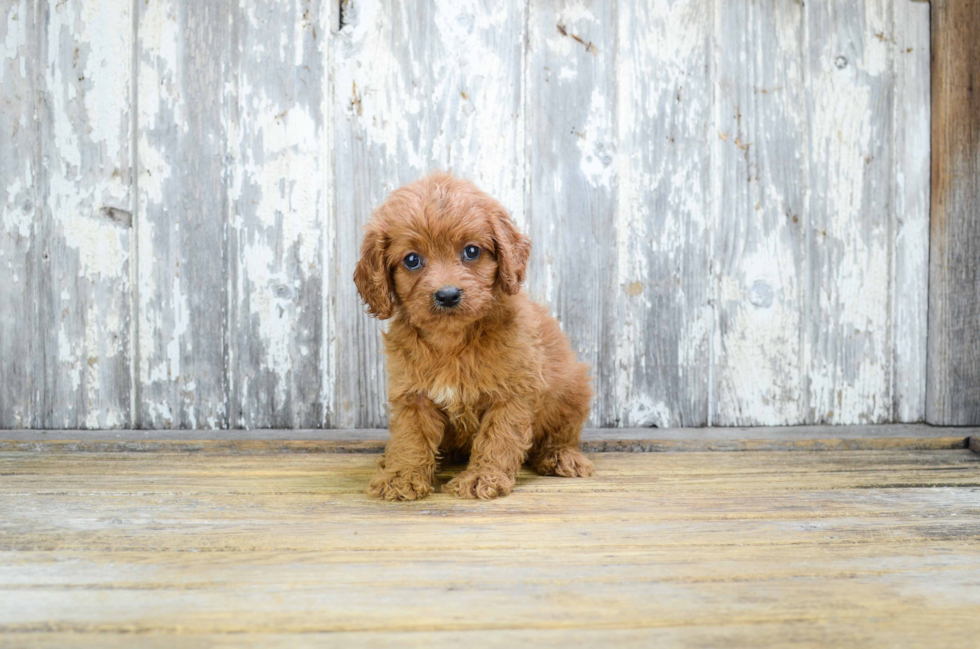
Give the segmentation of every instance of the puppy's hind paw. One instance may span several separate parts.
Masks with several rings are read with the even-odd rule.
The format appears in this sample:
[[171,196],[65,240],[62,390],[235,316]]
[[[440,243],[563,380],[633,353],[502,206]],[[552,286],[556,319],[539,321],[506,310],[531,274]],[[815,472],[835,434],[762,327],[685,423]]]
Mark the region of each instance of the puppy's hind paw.
[[382,470],[372,479],[367,489],[367,495],[391,501],[418,500],[428,495],[433,491],[432,484],[422,476],[416,474],[391,472]]
[[443,490],[462,498],[487,500],[508,495],[515,484],[514,479],[501,472],[476,472],[467,470],[457,476],[444,485]]
[[533,461],[532,466],[539,475],[551,475],[565,477],[591,477],[595,475],[595,469],[590,460],[576,448],[566,447],[541,452]]

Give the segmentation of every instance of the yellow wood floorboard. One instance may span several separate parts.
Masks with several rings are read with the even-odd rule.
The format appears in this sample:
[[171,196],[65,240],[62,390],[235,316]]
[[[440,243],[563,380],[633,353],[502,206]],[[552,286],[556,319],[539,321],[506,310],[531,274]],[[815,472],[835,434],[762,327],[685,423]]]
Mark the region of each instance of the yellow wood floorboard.
[[[376,457],[350,454],[66,453],[0,452],[0,646],[38,647],[199,646],[562,646],[976,646],[980,631],[980,456],[966,450],[861,451],[641,454],[594,454],[599,474],[593,481],[546,478],[524,472],[512,496],[493,502],[462,501],[440,493],[417,503],[384,503],[362,494]],[[460,469],[452,467],[439,473],[443,482]]]

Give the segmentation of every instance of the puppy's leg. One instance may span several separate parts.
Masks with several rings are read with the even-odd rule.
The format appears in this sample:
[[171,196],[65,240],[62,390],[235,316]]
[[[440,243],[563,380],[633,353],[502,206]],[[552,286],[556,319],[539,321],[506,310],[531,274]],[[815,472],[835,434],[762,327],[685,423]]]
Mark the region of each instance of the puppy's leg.
[[577,394],[568,395],[562,400],[554,400],[546,404],[535,425],[540,431],[529,454],[531,467],[540,475],[552,475],[566,477],[592,477],[595,473],[593,465],[579,449],[581,430],[588,416],[590,396],[583,381]]
[[390,500],[413,500],[422,498],[432,492],[438,448],[443,434],[445,422],[439,410],[429,399],[420,396],[400,402],[392,402],[391,436],[383,456],[378,464],[378,471],[366,490],[369,495]]
[[444,490],[463,498],[491,499],[509,494],[514,485],[516,476],[525,458],[532,441],[531,410],[528,405],[520,402],[509,402],[493,406],[483,417],[480,428],[473,441],[469,464],[466,470],[445,485]]
[[596,473],[591,461],[578,449],[581,425],[577,425],[563,425],[555,433],[546,433],[534,446],[530,454],[530,463],[533,469],[540,475],[550,475],[566,477],[591,477]]

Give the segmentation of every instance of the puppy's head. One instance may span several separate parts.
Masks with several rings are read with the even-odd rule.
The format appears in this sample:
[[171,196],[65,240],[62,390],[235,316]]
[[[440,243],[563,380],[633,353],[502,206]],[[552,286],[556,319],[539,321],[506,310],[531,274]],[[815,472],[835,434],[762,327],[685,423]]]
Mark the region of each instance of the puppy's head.
[[485,315],[503,294],[517,294],[523,281],[531,246],[530,241],[519,232],[502,206],[469,182],[444,174],[435,174],[394,191],[375,212],[366,229],[359,260],[354,273],[354,281],[370,313],[381,319],[388,319],[398,310],[415,326],[423,329],[452,328],[468,324]]

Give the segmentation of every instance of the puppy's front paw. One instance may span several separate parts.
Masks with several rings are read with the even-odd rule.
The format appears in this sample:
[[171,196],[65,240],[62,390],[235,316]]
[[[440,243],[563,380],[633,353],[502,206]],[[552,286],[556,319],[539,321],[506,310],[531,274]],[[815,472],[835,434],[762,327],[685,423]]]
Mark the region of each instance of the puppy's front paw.
[[431,483],[422,476],[416,473],[381,470],[371,481],[367,489],[368,495],[391,501],[402,500],[415,500],[423,498],[433,491]]
[[564,447],[547,451],[542,453],[532,461],[532,466],[539,475],[552,475],[564,477],[591,477],[595,475],[595,470],[593,465],[577,448]]
[[515,483],[514,479],[502,472],[479,472],[467,470],[452,479],[444,486],[443,490],[462,498],[487,500],[508,495]]

